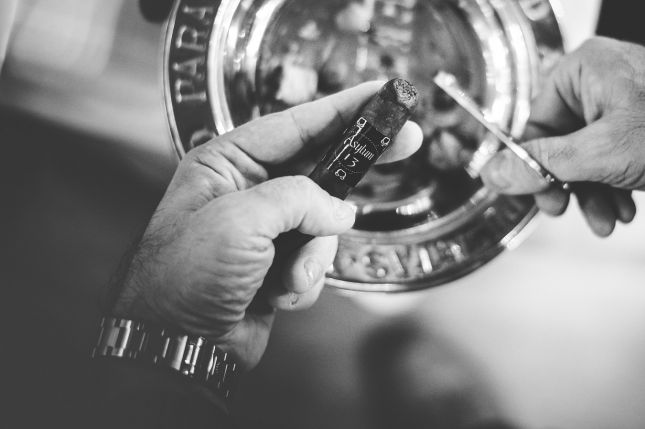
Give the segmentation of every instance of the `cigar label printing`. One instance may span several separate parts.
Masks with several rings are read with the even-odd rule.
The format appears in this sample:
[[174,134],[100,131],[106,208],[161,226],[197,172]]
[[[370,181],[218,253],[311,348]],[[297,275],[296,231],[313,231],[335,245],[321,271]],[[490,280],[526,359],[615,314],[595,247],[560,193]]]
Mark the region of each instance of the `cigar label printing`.
[[339,198],[344,199],[366,174],[370,168],[389,147],[395,137],[412,114],[418,101],[418,96],[416,88],[405,80],[398,78],[386,83],[378,92],[361,110],[353,124],[345,130],[339,142],[330,149],[309,177],[332,195]]

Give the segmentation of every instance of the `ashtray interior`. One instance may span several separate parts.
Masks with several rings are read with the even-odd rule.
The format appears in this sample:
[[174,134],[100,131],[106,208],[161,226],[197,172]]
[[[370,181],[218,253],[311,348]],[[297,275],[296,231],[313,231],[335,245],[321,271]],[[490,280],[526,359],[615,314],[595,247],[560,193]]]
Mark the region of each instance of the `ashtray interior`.
[[[271,113],[336,92],[368,80],[386,80],[403,75],[419,88],[421,96],[419,107],[413,119],[423,128],[425,140],[421,150],[407,161],[375,167],[349,197],[358,205],[359,213],[356,228],[365,231],[394,231],[444,217],[475,198],[482,187],[472,158],[486,137],[484,131],[433,84],[432,77],[439,69],[453,73],[476,100],[489,107],[493,99],[505,95],[510,100],[510,89],[487,91],[487,65],[480,41],[465,11],[453,1],[362,2],[301,0],[286,0],[279,2],[268,2],[257,11],[264,18],[250,27],[249,41],[260,40],[258,52],[251,55],[256,61],[248,61],[248,44],[237,47],[245,58],[232,73],[231,85],[227,85],[228,100],[248,100],[231,107],[235,125],[257,116]],[[498,119],[510,121],[510,108]],[[508,62],[496,67],[509,68]]]
[[[413,119],[421,126],[425,138],[421,150],[402,162],[374,167],[349,197],[360,210],[354,230],[342,237],[337,261],[328,276],[330,284],[347,289],[387,291],[415,289],[439,284],[467,273],[494,257],[520,232],[536,212],[532,199],[499,197],[486,191],[479,178],[479,171],[488,158],[499,149],[499,143],[433,84],[432,77],[441,69],[456,76],[461,86],[484,108],[488,117],[513,133],[520,134],[528,117],[530,99],[538,85],[545,60],[562,51],[562,40],[549,0],[233,0],[213,1],[214,20],[207,50],[206,80],[214,133],[221,134],[254,118],[323,97],[365,81],[403,77],[414,83],[422,97]],[[174,15],[182,13],[182,4],[191,0],[179,0]],[[179,33],[170,28],[168,47]],[[181,141],[177,145],[184,148],[191,145]],[[179,123],[177,113],[170,120]]]

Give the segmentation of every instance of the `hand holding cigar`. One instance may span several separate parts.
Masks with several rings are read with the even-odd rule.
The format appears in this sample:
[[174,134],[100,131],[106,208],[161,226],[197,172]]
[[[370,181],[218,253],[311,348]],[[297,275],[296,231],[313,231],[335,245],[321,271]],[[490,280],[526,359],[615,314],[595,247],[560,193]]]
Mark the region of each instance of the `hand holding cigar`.
[[[398,78],[389,81],[371,98],[358,114],[352,124],[344,131],[342,135],[331,147],[309,176],[317,184],[331,195],[344,200],[375,163],[388,149],[396,136],[414,112],[418,102],[418,92],[412,84],[405,80]],[[314,238],[295,230],[280,235],[275,242],[277,255],[283,257],[291,254]]]

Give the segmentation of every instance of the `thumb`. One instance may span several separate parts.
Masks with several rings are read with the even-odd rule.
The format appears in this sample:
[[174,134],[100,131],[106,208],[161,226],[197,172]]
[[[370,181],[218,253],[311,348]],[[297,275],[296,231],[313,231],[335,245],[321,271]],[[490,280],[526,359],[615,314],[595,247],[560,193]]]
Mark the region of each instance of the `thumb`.
[[335,235],[345,232],[351,228],[355,221],[355,211],[352,205],[332,196],[321,188],[310,179],[304,176],[286,176],[267,181],[245,191],[234,194],[239,200],[237,215],[239,216],[239,224],[245,225],[246,232],[252,235],[267,237],[273,240],[282,233],[296,229],[305,234],[316,236],[326,236]]
[[[615,162],[616,155],[611,149],[613,144],[609,126],[603,121],[599,121],[569,135],[556,137],[541,138],[525,142],[521,145],[543,166],[556,176],[560,180],[567,182],[577,182],[584,181],[603,182],[605,178],[609,177],[608,171]],[[549,184],[523,161],[509,150],[503,150],[496,154],[484,167],[481,174],[484,184],[490,189],[497,192],[508,194],[530,194],[544,191],[549,188]]]

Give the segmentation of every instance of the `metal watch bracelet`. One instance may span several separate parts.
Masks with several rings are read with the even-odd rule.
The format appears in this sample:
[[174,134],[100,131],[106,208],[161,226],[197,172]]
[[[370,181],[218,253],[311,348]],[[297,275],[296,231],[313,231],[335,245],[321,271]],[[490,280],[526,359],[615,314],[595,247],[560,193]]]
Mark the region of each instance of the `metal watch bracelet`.
[[142,322],[111,317],[105,317],[101,320],[100,331],[96,346],[92,351],[92,358],[108,357],[126,359],[172,369],[196,381],[200,382],[229,400],[238,374],[238,367],[230,355],[202,337],[183,334],[172,330],[158,327]]

